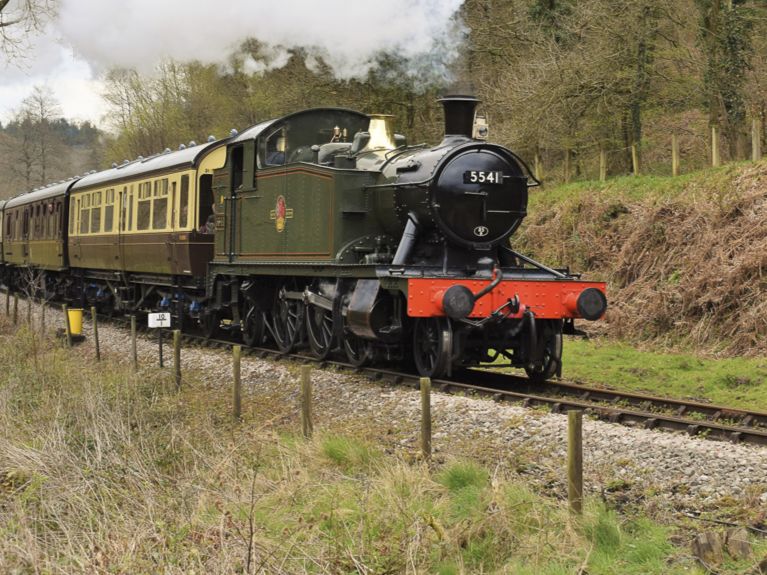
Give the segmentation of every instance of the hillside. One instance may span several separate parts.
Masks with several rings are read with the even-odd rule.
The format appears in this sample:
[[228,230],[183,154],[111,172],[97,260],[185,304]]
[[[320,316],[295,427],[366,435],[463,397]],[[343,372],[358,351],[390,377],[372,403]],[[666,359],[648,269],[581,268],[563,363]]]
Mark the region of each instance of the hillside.
[[593,278],[609,281],[608,296],[611,307],[601,327],[610,337],[688,348],[725,355],[753,355],[767,353],[767,300],[763,297],[767,290],[767,160],[756,163],[740,163],[693,173],[676,178],[648,176],[618,178],[604,183],[586,182],[532,191],[527,220],[515,247],[547,263],[568,266]]

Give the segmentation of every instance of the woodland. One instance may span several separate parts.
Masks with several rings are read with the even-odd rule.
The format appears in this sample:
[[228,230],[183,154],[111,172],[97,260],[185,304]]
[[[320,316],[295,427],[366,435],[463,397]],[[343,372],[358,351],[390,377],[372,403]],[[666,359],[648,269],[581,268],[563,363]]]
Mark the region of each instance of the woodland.
[[[635,145],[644,173],[670,172],[670,144],[672,133],[679,138],[684,171],[706,166],[711,154],[711,126],[716,126],[721,136],[722,161],[750,158],[751,132],[756,122],[762,141],[767,104],[767,3],[757,0],[466,0],[455,22],[459,43],[443,47],[448,73],[434,74],[434,53],[422,61],[400,58],[395,51],[381,53],[365,78],[337,79],[319,52],[292,48],[284,66],[276,67],[271,48],[255,39],[243,43],[224,65],[164,61],[149,75],[128,68],[107,71],[105,95],[109,108],[99,134],[90,126],[70,125],[60,114],[54,94],[37,87],[8,125],[0,126],[0,178],[5,196],[48,182],[190,142],[225,136],[234,128],[240,130],[260,121],[303,108],[328,105],[349,107],[367,112],[395,114],[396,128],[413,142],[437,142],[441,134],[441,110],[434,100],[446,92],[472,92],[484,101],[482,109],[490,121],[490,139],[509,146],[529,162],[538,156],[546,181],[562,180],[564,163],[574,179],[595,178],[600,149],[607,152],[609,176],[628,173],[632,168],[631,149]],[[12,24],[32,28],[53,3],[25,0],[27,20]],[[0,43],[8,58],[20,57],[13,44]]]

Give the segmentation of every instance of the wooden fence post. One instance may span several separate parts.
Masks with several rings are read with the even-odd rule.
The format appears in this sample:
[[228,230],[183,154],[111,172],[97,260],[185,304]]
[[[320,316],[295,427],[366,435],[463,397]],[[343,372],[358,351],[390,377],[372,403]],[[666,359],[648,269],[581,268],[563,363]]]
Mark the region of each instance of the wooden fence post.
[[44,333],[46,328],[46,303],[45,298],[41,299],[41,312],[40,329],[41,333]]
[[69,309],[67,304],[63,304],[62,308],[64,314],[65,324],[67,343],[68,347],[72,347],[72,336],[70,323],[69,316]]
[[600,182],[605,182],[607,178],[607,153],[603,146],[600,146],[600,169],[599,176]]
[[312,389],[311,376],[311,366],[305,365],[301,367],[301,393],[302,429],[304,437],[308,439],[312,437],[313,433]]
[[757,118],[752,119],[752,160],[755,162],[761,160],[761,121]]
[[11,291],[10,287],[8,287],[6,293],[5,312],[6,316],[10,316],[10,307]]
[[431,379],[423,376],[420,380],[421,408],[421,449],[423,458],[428,461],[431,457],[432,449],[432,431],[431,408]]
[[672,176],[678,176],[679,174],[680,163],[679,144],[676,134],[672,134]]
[[542,159],[539,152],[536,150],[534,158],[534,174],[535,178],[539,181],[543,181],[543,172]]
[[132,314],[131,319],[131,334],[132,356],[134,372],[138,370],[137,342],[137,323],[136,316]]
[[632,166],[632,171],[634,176],[638,176],[640,173],[640,162],[638,145],[634,142],[631,146]]
[[235,422],[239,422],[241,418],[241,346],[235,345],[232,350],[233,352],[233,418]]
[[712,159],[712,166],[717,167],[721,165],[720,153],[719,146],[719,134],[717,125],[712,125],[711,130]]
[[181,389],[182,382],[181,365],[181,331],[177,329],[173,331],[174,364],[175,382],[177,391]]
[[583,459],[582,436],[582,412],[577,410],[570,410],[568,413],[568,499],[571,512],[578,514],[582,514],[583,493]]
[[18,294],[14,292],[13,301],[13,323],[14,325],[18,325]]
[[100,347],[98,329],[98,322],[97,318],[96,307],[92,305],[91,310],[91,315],[93,326],[93,330],[95,346],[96,356],[96,361],[100,361],[101,357],[100,352]]

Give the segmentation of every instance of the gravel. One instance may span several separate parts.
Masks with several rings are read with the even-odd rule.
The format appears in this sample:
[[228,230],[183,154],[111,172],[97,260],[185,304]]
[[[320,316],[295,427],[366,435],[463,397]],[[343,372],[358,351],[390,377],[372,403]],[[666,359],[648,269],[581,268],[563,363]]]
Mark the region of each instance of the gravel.
[[[678,510],[718,511],[724,505],[767,514],[767,447],[733,444],[660,431],[635,428],[584,418],[584,481],[586,490],[609,499]],[[565,462],[567,447],[567,416],[487,400],[435,392],[432,396],[433,446],[437,463],[451,457],[474,457],[501,470],[515,473],[557,496],[565,496]],[[420,396],[418,390],[376,382],[332,369],[313,371],[316,431],[339,428],[364,435],[388,452],[415,460],[419,444]],[[242,357],[242,379],[245,410],[267,397],[278,401],[273,420],[300,428],[298,412],[298,363]],[[183,348],[182,365],[185,373],[195,372],[202,380],[228,394],[231,383],[230,351],[218,349]],[[102,356],[129,362],[129,330],[108,325],[99,325]],[[137,348],[142,366],[157,365],[157,341],[140,335]],[[89,321],[83,325],[87,340],[79,347],[87,358],[95,356]],[[63,321],[60,311],[48,311],[49,325]],[[171,347],[166,348],[166,368],[172,364]]]

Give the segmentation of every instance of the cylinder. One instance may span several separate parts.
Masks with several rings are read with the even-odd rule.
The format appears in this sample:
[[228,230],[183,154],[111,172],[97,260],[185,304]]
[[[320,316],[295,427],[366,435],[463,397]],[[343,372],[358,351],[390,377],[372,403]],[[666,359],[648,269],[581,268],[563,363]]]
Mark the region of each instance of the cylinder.
[[70,327],[70,331],[72,335],[77,336],[82,334],[83,310],[81,309],[67,309]]

